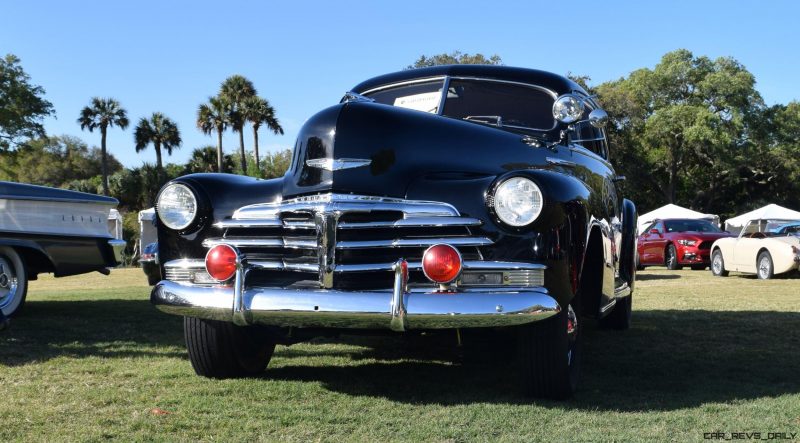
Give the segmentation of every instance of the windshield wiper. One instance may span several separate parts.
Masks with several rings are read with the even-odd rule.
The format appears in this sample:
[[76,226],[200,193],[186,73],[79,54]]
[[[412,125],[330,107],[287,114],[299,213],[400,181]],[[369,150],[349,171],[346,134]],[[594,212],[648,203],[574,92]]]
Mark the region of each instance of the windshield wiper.
[[466,116],[462,120],[471,121],[493,125],[499,127],[503,127],[502,121],[502,117],[498,115],[489,115],[485,116]]

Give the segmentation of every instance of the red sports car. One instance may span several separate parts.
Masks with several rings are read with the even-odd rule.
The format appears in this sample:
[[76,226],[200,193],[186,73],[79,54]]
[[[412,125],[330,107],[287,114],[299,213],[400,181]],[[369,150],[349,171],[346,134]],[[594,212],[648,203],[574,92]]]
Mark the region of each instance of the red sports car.
[[665,266],[669,269],[674,270],[681,269],[683,265],[689,265],[692,269],[701,270],[709,266],[710,262],[710,249],[713,242],[719,238],[734,236],[729,233],[721,230],[709,221],[690,219],[663,219],[653,221],[638,238],[637,247],[637,268],[642,269],[646,266]]

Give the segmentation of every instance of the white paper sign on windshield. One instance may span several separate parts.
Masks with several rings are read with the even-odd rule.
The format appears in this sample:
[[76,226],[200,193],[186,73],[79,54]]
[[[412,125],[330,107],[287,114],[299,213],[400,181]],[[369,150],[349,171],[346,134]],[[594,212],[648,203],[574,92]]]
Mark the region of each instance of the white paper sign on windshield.
[[436,113],[438,110],[439,103],[441,99],[441,92],[430,92],[395,98],[394,106],[426,112],[432,113]]

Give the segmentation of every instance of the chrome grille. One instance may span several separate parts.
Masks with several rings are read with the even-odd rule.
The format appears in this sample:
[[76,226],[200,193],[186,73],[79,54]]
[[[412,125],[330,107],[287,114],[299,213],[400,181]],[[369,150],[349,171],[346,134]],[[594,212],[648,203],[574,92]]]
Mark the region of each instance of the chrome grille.
[[479,219],[461,216],[453,206],[446,203],[336,194],[325,194],[277,202],[246,206],[236,211],[230,219],[218,222],[216,226],[225,230],[223,237],[206,239],[203,244],[208,247],[223,243],[239,248],[253,270],[262,271],[264,281],[285,283],[285,272],[305,274],[295,275],[294,280],[315,281],[320,287],[331,288],[338,283],[353,284],[358,273],[388,270],[399,257],[418,264],[425,249],[435,244],[444,243],[458,247],[466,260],[482,260],[479,247],[493,244],[488,237],[472,235],[470,228],[482,225]]

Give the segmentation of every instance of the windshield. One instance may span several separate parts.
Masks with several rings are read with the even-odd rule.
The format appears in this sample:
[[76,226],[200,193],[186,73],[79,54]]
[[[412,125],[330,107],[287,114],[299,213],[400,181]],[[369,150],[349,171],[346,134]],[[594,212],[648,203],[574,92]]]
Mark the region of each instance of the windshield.
[[443,115],[455,118],[492,124],[494,125],[545,130],[553,129],[555,125],[552,110],[554,99],[548,92],[534,87],[510,83],[481,80],[471,80],[453,79],[449,84],[447,97],[444,106]]
[[665,223],[666,232],[703,232],[718,233],[723,231],[709,221],[703,220],[667,220]]
[[797,235],[800,230],[800,220],[768,219],[764,219],[760,220],[752,220],[746,225],[741,234],[744,236],[750,236],[756,233],[762,233],[766,236],[776,236]]

